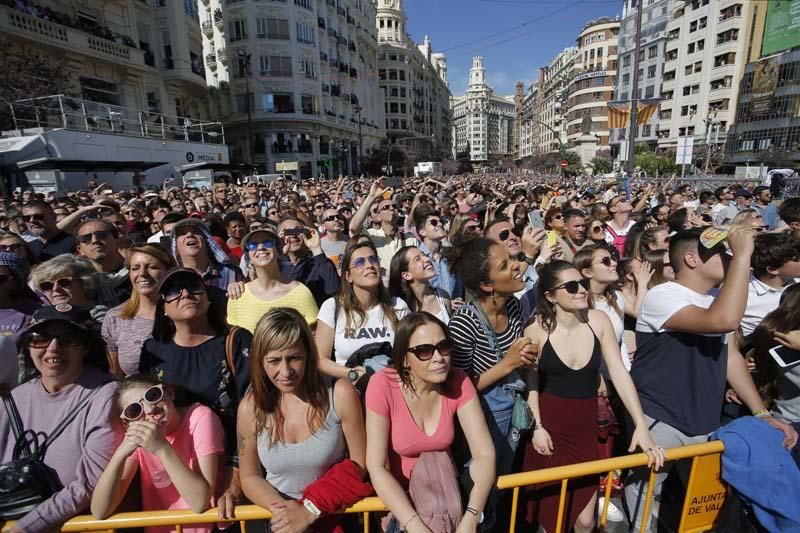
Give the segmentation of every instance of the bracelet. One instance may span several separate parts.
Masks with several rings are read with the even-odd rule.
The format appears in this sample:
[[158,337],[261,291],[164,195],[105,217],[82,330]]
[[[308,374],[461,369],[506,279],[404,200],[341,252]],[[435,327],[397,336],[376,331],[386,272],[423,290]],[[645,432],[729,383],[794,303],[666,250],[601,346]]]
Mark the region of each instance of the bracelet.
[[478,517],[480,513],[479,512],[478,510],[470,506],[469,505],[466,509],[466,512],[470,513],[477,517]]
[[415,518],[419,518],[417,513],[415,512],[405,523],[401,528],[404,532],[405,531],[409,523],[411,523]]
[[545,429],[542,424],[538,424],[534,426],[533,431],[540,430],[541,430]]
[[752,414],[754,417],[761,418],[771,416],[770,411],[766,409],[760,409],[753,411]]

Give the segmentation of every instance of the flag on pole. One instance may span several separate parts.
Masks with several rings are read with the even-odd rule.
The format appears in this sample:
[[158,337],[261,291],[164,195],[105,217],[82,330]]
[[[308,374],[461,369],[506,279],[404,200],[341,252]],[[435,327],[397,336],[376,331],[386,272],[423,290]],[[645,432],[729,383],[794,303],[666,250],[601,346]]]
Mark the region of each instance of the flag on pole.
[[614,129],[626,128],[629,124],[630,112],[630,103],[607,102],[608,112],[608,120],[609,128]]
[[647,124],[650,120],[658,108],[659,107],[660,99],[653,99],[649,100],[639,100],[637,107],[637,126],[641,126]]

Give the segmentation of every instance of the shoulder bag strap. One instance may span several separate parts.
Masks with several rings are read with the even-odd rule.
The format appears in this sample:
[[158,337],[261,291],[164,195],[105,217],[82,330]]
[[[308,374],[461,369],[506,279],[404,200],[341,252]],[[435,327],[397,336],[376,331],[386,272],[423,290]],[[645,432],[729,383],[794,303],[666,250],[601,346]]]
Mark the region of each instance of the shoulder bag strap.
[[102,385],[98,385],[74,408],[70,411],[53,431],[48,435],[43,444],[41,449],[42,457],[45,454],[49,446],[52,445],[53,441],[59,437],[67,427],[88,404],[91,400],[99,391],[102,387]]
[[231,374],[235,379],[236,376],[236,367],[234,359],[233,354],[234,343],[235,337],[240,328],[237,326],[231,326],[229,330],[226,338],[225,349],[226,361],[229,370]]
[[8,415],[15,440],[18,440],[23,433],[24,429],[15,401],[10,391],[2,394],[2,398],[5,409]]

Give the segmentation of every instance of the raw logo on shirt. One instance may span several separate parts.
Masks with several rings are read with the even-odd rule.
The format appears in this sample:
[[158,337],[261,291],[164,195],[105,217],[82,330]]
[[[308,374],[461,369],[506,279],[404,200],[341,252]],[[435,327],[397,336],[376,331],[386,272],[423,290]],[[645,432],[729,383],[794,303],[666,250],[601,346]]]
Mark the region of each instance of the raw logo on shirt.
[[381,328],[360,328],[357,330],[350,328],[345,328],[344,333],[346,339],[372,339],[389,338],[389,330],[386,326]]

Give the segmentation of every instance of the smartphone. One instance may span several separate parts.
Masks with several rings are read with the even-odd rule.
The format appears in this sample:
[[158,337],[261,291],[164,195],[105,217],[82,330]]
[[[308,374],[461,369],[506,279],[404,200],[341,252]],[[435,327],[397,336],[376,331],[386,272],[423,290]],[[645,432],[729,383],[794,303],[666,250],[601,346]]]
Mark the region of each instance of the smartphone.
[[552,230],[548,230],[546,233],[546,242],[548,246],[554,246],[557,242],[557,236],[556,232]]
[[545,226],[544,222],[539,212],[535,210],[528,211],[528,219],[529,223],[534,230],[543,229]]
[[402,186],[403,179],[399,176],[395,177],[389,177],[384,179],[384,186],[392,188],[398,188]]
[[778,345],[770,349],[769,352],[778,365],[782,368],[792,367],[799,363],[800,363],[800,351],[793,350],[782,345]]
[[160,245],[167,250],[171,250],[172,242],[171,237],[169,236],[161,236],[159,242]]
[[306,229],[302,227],[298,227],[300,228],[290,228],[285,230],[284,233],[285,236],[297,236],[306,234]]

